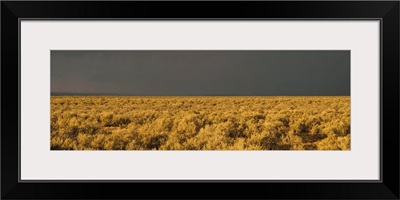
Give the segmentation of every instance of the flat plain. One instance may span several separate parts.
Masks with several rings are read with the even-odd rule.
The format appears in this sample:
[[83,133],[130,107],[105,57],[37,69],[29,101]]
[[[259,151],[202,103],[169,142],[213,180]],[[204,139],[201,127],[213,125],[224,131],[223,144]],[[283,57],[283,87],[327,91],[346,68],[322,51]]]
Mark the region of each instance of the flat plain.
[[51,150],[350,150],[350,96],[296,96],[278,97],[256,96],[166,96],[162,97],[150,96],[51,96],[51,122],[50,126],[51,136],[50,146]]

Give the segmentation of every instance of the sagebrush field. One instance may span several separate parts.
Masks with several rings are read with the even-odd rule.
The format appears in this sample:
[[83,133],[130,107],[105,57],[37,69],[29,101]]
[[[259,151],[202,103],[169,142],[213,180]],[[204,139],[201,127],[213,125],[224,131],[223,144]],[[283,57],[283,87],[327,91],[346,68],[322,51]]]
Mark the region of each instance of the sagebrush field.
[[350,97],[252,97],[155,97],[133,97],[95,96],[91,97],[79,96],[51,96],[51,150],[350,150]]

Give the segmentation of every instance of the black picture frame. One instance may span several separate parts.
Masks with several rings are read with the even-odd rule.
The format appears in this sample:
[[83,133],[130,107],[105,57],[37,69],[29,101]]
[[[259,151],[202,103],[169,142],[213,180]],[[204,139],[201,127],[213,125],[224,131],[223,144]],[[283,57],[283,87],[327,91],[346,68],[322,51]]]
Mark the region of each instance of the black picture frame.
[[[1,1],[1,145],[1,199],[143,199],[201,199],[205,198],[244,199],[260,198],[264,199],[399,199],[399,11],[400,2],[396,1],[251,1],[247,2],[233,1],[201,1],[195,2],[177,1],[173,2],[161,1],[57,1]],[[315,20],[326,19],[344,20],[353,19],[377,19],[381,20],[381,174],[381,181],[191,181],[156,181],[122,182],[70,181],[48,182],[19,182],[19,120],[20,110],[19,49],[19,31],[20,19],[122,19],[166,19],[189,20],[241,19],[250,20],[275,19],[311,19]]]

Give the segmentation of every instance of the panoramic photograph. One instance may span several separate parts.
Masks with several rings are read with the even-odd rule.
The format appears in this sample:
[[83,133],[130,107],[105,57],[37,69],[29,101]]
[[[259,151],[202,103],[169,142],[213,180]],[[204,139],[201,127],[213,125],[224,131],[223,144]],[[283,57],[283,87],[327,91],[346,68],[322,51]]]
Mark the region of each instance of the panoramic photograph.
[[51,50],[50,150],[253,150],[257,151],[280,150],[351,150],[350,101],[350,51],[331,50],[122,50]]

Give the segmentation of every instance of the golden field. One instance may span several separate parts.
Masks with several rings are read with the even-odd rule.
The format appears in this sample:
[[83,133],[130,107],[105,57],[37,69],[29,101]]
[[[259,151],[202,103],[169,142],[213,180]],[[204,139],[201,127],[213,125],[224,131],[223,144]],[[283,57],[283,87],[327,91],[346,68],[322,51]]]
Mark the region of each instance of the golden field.
[[141,97],[137,96],[129,97],[99,96],[51,96],[51,150],[350,150],[350,96],[328,97],[217,97],[208,96],[200,97]]

